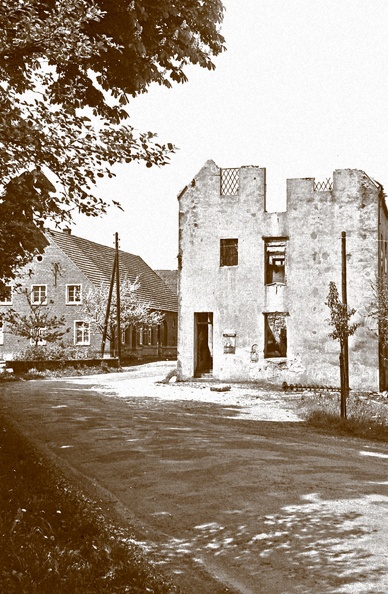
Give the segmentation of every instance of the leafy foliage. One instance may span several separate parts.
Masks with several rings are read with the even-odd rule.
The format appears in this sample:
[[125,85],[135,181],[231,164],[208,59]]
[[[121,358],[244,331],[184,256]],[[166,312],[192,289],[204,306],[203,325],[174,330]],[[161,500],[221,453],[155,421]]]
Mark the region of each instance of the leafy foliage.
[[[131,326],[156,326],[161,324],[163,320],[163,313],[153,310],[150,304],[142,300],[139,295],[140,284],[138,281],[132,282],[127,278],[122,278],[120,285],[120,325],[122,332]],[[103,333],[109,292],[109,287],[106,283],[102,283],[99,287],[92,288],[84,295],[82,308],[84,317],[98,332]],[[116,289],[113,292],[107,330],[107,339],[113,343],[117,335],[117,306]]]
[[61,342],[56,342],[38,346],[30,346],[23,350],[15,354],[14,360],[29,361],[65,361],[77,359],[81,360],[90,358],[96,358],[100,355],[91,349],[80,348],[76,345],[66,345]]
[[369,315],[377,321],[378,325],[378,334],[384,347],[388,347],[388,279],[387,274],[377,279],[376,283],[372,283],[372,292],[373,290],[374,301],[371,306],[371,311]]
[[359,323],[350,324],[349,322],[351,317],[356,313],[356,310],[350,308],[341,302],[339,298],[338,290],[334,282],[329,282],[329,292],[326,303],[330,310],[331,317],[329,323],[334,329],[329,336],[335,340],[339,340],[342,346],[346,337],[352,336],[359,326]]
[[18,336],[24,337],[30,340],[32,346],[36,347],[40,344],[48,342],[54,342],[60,339],[67,331],[62,328],[65,324],[65,320],[64,316],[59,318],[51,313],[50,307],[47,305],[33,303],[27,289],[20,292],[25,296],[29,311],[28,314],[24,314],[11,308],[2,316],[9,326],[12,333]]
[[184,70],[191,63],[213,70],[212,58],[224,49],[224,41],[217,28],[223,17],[223,8],[220,0],[128,0],[0,0],[0,251],[0,279],[12,279],[16,269],[27,262],[34,251],[42,251],[44,242],[39,230],[49,218],[59,224],[70,220],[75,209],[92,217],[106,212],[107,203],[95,195],[94,185],[99,178],[114,176],[112,168],[116,163],[145,162],[147,167],[165,165],[174,149],[172,144],[158,144],[152,132],[139,133],[126,122],[128,97],[145,92],[152,82],[169,86],[174,81],[183,82],[187,80]]

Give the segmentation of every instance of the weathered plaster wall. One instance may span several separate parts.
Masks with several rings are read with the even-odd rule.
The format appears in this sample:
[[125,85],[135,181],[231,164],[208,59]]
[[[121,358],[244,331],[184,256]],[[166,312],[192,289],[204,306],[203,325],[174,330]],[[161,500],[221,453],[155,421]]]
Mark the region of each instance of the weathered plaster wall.
[[[378,244],[378,267],[380,279],[383,279],[386,285],[388,274],[388,211],[383,191],[381,189],[379,197],[379,221]],[[380,390],[386,390],[388,387],[388,347],[383,343],[385,342],[382,335],[379,347],[380,367]],[[374,281],[374,285],[377,286],[378,275],[376,274]]]
[[[243,379],[250,374],[250,354],[253,343],[263,350],[264,316],[266,297],[263,290],[264,280],[264,236],[283,236],[286,232],[284,213],[265,213],[265,170],[258,167],[248,167],[240,169],[240,189],[238,195],[220,196],[220,171],[213,161],[208,161],[180,198],[180,243],[181,265],[180,276],[178,353],[179,375],[182,380],[194,375],[194,312],[213,312],[214,318],[213,344],[214,348],[213,372],[216,377],[223,378]],[[238,238],[238,267],[220,267],[220,238]],[[223,333],[227,331],[236,331],[236,353],[232,354],[223,354]]]
[[298,361],[299,370],[294,370],[295,381],[312,381],[318,383],[339,385],[339,343],[328,337],[330,329],[326,321],[331,315],[325,303],[329,290],[329,281],[335,281],[341,298],[341,232],[346,231],[347,263],[347,290],[349,306],[358,310],[354,320],[360,322],[361,326],[349,341],[350,383],[351,387],[376,389],[378,382],[378,339],[370,329],[373,322],[367,316],[369,306],[373,299],[371,283],[377,271],[378,188],[361,170],[336,170],[333,177],[333,190],[329,192],[314,192],[312,179],[288,180],[288,221],[290,237],[288,253],[289,341],[289,359]]
[[[240,193],[235,196],[220,196],[220,170],[213,161],[208,161],[180,197],[180,272],[178,358],[178,377],[183,380],[193,377],[195,340],[194,312],[213,312],[213,377],[227,380],[244,380],[267,379],[281,381],[339,385],[339,344],[328,336],[331,329],[327,323],[330,313],[326,303],[330,281],[335,281],[341,296],[341,231],[347,232],[348,304],[358,310],[355,318],[361,325],[355,336],[350,339],[350,383],[353,388],[378,389],[378,351],[375,323],[368,317],[369,306],[373,300],[371,283],[375,280],[378,268],[378,196],[381,188],[363,172],[356,170],[338,170],[334,172],[332,191],[314,191],[314,179],[294,179],[287,182],[287,213],[269,213],[265,211],[265,169],[254,167],[240,168]],[[287,312],[287,359],[264,359],[264,312]],[[288,237],[286,249],[286,285],[264,286],[264,237]],[[239,261],[236,267],[220,267],[220,238],[239,238]],[[226,330],[236,332],[236,354],[223,354],[223,334]],[[251,360],[251,348],[258,344],[256,360]]]

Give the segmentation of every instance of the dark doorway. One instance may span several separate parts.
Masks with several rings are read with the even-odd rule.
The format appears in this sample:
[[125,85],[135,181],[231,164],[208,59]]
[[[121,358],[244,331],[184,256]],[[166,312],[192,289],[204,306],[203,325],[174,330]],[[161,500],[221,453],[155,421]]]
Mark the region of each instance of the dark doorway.
[[197,378],[205,374],[211,374],[213,367],[213,313],[209,312],[194,313],[195,331],[194,373]]

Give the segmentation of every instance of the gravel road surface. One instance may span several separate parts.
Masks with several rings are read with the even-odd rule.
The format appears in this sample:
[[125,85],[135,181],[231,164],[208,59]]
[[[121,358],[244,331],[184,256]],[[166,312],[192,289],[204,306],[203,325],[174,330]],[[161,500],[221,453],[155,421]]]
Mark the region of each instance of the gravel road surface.
[[121,374],[11,383],[0,385],[0,407],[19,428],[101,502],[107,512],[118,514],[122,521],[131,525],[136,539],[150,556],[175,578],[187,594],[219,594],[226,592],[249,594],[330,594],[349,593],[387,594],[388,588],[388,444],[376,444],[362,440],[321,435],[305,427],[297,412],[297,395],[233,384],[228,392],[214,392],[210,383],[159,384],[174,364],[161,362],[129,368]]

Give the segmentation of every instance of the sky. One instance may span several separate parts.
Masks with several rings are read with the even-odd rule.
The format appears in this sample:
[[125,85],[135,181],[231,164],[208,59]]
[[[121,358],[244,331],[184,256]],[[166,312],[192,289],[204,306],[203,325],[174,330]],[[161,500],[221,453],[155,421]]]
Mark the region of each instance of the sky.
[[171,142],[179,148],[168,166],[149,169],[139,162],[116,168],[117,177],[100,183],[96,192],[107,199],[113,198],[122,204],[124,212],[111,207],[108,214],[101,218],[76,217],[72,233],[108,245],[114,246],[114,234],[118,231],[121,249],[139,255],[154,269],[176,269],[178,249],[178,194],[210,158],[220,167],[258,166],[267,168],[268,210],[285,210],[286,178],[315,177],[318,181],[330,177],[335,169],[348,168],[361,169],[388,189],[388,66],[388,1],[382,0],[224,0],[226,11],[222,30],[228,49],[215,59],[216,71],[209,71],[193,66],[186,71],[190,82],[168,89],[152,85],[147,93],[132,100],[129,108],[131,125],[140,130],[157,132],[160,142]]

